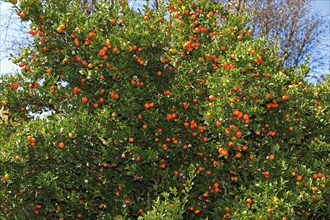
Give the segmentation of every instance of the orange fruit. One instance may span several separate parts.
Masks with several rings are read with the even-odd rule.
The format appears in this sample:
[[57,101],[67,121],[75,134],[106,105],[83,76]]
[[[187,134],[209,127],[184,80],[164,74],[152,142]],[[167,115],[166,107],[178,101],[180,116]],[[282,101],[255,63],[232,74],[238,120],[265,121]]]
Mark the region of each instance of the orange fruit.
[[95,32],[91,32],[88,34],[89,38],[91,38],[95,36]]
[[247,204],[248,203],[252,203],[252,199],[251,198],[247,198],[249,199],[246,199]]
[[8,101],[7,100],[3,100],[2,103],[3,106],[7,106],[8,105]]
[[228,154],[228,150],[225,148],[219,148],[218,150],[219,154],[221,154],[223,156],[227,156]]
[[201,211],[198,209],[197,209],[193,212],[197,215],[200,214]]
[[57,32],[60,33],[62,33],[64,29],[63,30],[60,26],[58,29],[57,27]]
[[64,148],[65,144],[62,142],[61,141],[58,145],[59,148],[62,149]]
[[22,61],[20,62],[19,63],[19,67],[24,67],[25,63]]
[[83,98],[82,96],[82,101],[83,103],[87,103],[88,102],[88,98],[84,96]]

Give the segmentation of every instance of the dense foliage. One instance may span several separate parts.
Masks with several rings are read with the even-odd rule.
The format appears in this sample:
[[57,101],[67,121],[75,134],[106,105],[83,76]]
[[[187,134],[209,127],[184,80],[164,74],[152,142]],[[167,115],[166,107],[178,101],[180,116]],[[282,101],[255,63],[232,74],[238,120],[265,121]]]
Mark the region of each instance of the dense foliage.
[[[124,1],[98,2],[93,11],[87,11],[73,0],[26,0],[15,6],[20,17],[31,24],[30,34],[35,36],[34,43],[25,49],[15,61],[23,70],[19,73],[5,76],[1,78],[2,123],[0,129],[0,174],[0,214],[3,219],[113,219],[280,219],[329,218],[329,122],[329,80],[315,86],[303,81],[308,71],[306,65],[296,68],[283,68],[275,48],[266,47],[264,40],[253,38],[253,30],[246,26],[246,17],[241,14],[227,14],[220,4],[207,1],[173,1],[156,11],[146,7],[141,11],[134,10]],[[46,113],[47,117],[36,117]]]

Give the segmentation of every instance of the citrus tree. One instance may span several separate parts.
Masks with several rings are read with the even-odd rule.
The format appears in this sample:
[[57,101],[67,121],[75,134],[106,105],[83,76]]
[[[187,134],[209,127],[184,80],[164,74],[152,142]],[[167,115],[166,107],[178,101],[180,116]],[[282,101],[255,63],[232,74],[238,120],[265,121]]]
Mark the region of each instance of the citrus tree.
[[0,213],[2,218],[23,219],[33,216],[33,219],[215,219],[279,219],[328,218],[329,136],[329,86],[327,82],[314,86],[303,80],[308,72],[307,66],[284,68],[275,48],[268,47],[264,41],[253,37],[253,30],[246,26],[247,17],[242,14],[227,14],[220,4],[208,1],[172,1],[155,11],[145,6],[143,10],[135,10],[125,1],[99,1],[88,14],[78,1],[69,0],[61,1],[26,0],[14,5],[23,22],[30,22],[30,34],[34,36],[34,43],[25,48],[14,60],[22,69],[19,73],[2,77],[0,98],[2,102],[1,119]]

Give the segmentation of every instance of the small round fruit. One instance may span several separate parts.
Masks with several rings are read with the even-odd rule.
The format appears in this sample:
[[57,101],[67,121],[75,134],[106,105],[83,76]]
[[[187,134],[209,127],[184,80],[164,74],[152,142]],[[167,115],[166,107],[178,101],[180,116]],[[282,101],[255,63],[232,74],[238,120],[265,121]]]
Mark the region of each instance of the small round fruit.
[[62,142],[61,141],[58,145],[59,148],[62,149],[64,148],[65,144]]
[[88,102],[88,98],[86,97],[82,97],[82,101],[83,103],[87,103]]

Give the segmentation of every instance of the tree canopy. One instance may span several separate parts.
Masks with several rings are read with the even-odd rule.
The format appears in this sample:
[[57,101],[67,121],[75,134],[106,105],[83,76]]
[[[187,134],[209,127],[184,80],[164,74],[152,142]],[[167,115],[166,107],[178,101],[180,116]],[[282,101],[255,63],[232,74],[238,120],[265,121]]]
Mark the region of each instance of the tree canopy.
[[[0,85],[1,90],[0,163],[0,213],[3,218],[23,219],[33,216],[38,219],[214,219],[300,219],[329,217],[328,207],[329,163],[329,87],[328,81],[313,86],[303,79],[309,71],[306,63],[298,67],[284,67],[275,47],[268,45],[266,40],[254,37],[252,28],[248,28],[246,15],[229,12],[220,4],[210,1],[171,1],[155,10],[147,6],[138,12],[125,1],[98,1],[93,11],[86,11],[79,1],[65,0],[27,0],[15,5],[18,15],[24,21],[29,22],[34,40],[15,60],[21,71],[1,78]],[[52,113],[44,117],[35,117],[44,112]]]

